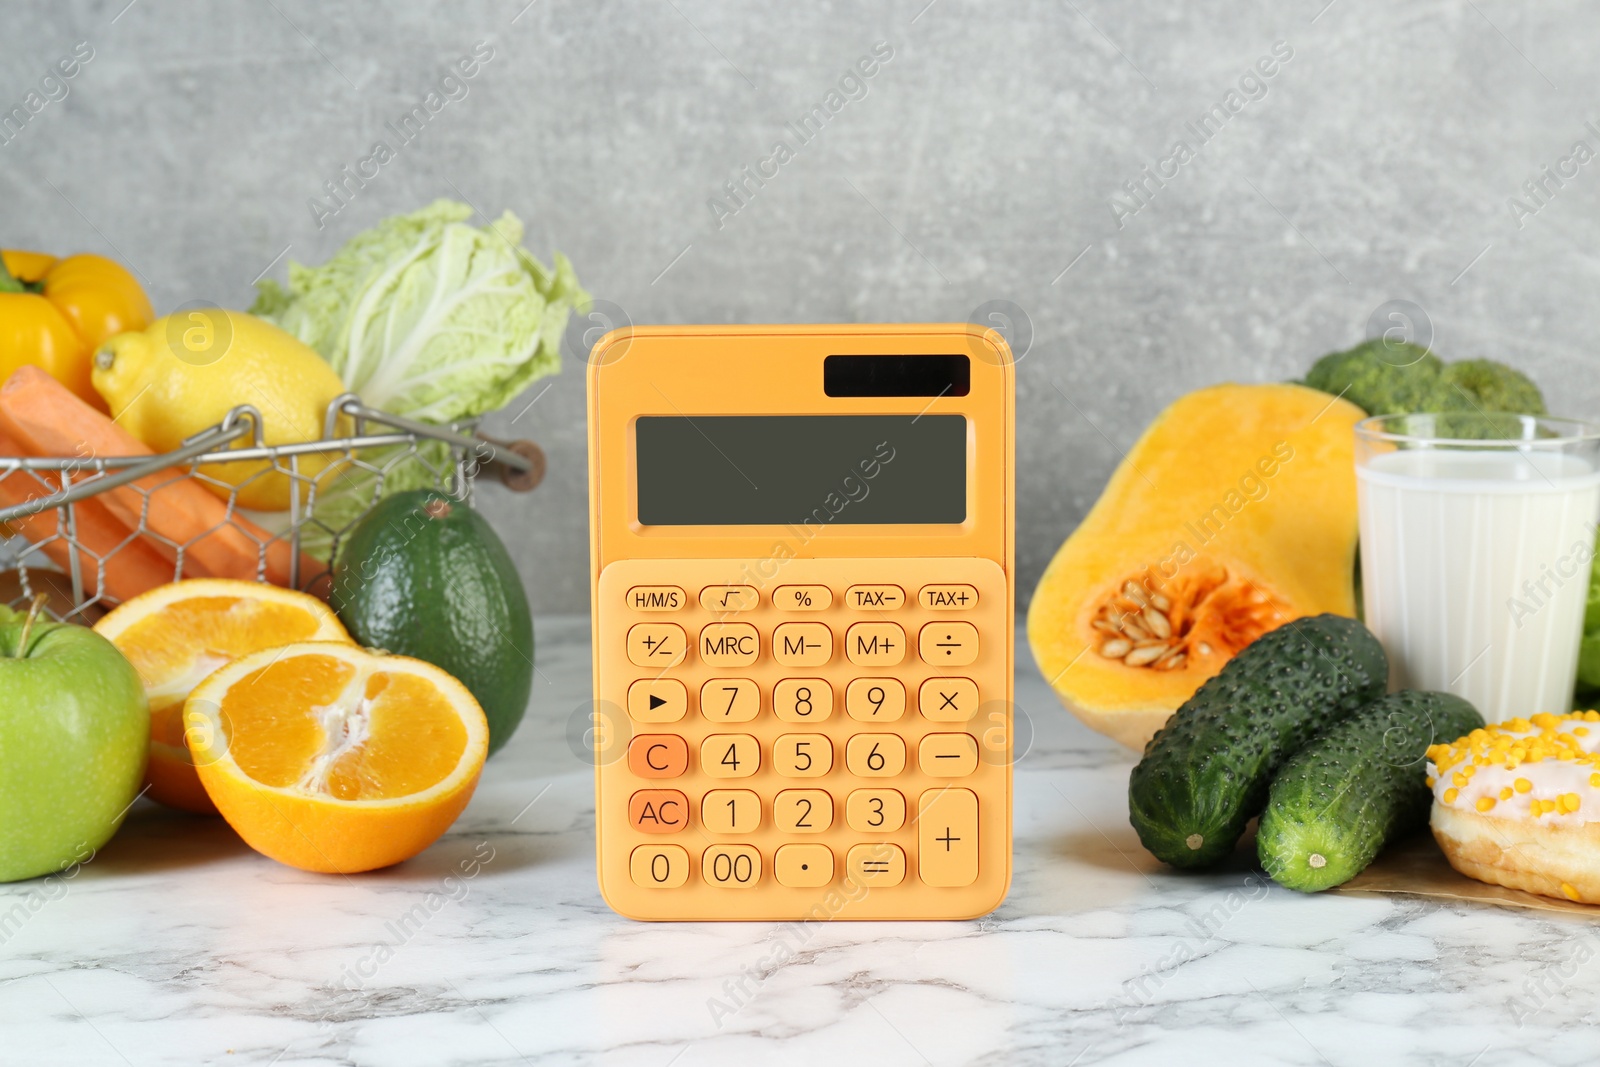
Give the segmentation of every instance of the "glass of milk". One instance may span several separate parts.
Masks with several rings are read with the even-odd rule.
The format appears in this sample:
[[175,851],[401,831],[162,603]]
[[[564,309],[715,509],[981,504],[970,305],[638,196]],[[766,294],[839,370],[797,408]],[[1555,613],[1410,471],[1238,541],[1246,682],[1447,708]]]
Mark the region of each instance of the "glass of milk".
[[1390,687],[1449,691],[1471,701],[1491,723],[1522,714],[1569,711],[1600,508],[1600,424],[1550,417],[1463,412],[1380,416],[1366,419],[1355,427],[1364,621],[1383,644],[1391,663]]

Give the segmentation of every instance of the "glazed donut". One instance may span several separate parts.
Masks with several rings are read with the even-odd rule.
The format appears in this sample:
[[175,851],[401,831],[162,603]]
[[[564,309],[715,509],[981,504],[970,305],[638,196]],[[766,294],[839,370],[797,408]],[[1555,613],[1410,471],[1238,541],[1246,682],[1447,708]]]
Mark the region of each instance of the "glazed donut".
[[1478,729],[1452,743],[1432,745],[1427,751],[1427,784],[1435,794],[1429,821],[1435,838],[1456,871],[1480,881],[1547,896],[1600,905],[1600,713],[1592,710],[1559,715],[1544,713]]

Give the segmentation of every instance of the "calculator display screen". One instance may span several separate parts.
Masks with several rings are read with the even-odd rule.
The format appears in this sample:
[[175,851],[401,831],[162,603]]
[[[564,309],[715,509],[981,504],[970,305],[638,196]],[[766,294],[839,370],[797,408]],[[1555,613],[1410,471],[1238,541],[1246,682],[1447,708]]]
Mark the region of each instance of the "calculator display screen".
[[638,520],[643,525],[793,525],[956,524],[967,518],[968,438],[966,416],[951,414],[916,415],[644,416],[636,421]]

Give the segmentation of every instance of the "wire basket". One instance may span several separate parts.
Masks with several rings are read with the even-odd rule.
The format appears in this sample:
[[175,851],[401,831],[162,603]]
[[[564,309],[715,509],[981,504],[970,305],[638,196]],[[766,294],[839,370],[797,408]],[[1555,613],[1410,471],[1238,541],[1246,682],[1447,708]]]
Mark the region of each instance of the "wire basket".
[[[149,587],[185,577],[250,577],[312,592],[324,591],[343,539],[389,489],[432,487],[470,504],[477,477],[489,472],[517,491],[530,491],[544,477],[544,453],[530,441],[500,442],[477,433],[475,420],[435,427],[369,408],[347,393],[328,405],[322,439],[288,445],[266,445],[262,415],[250,405],[237,406],[217,425],[188,439],[179,449],[157,456],[0,457],[0,605],[22,607],[43,593],[51,617],[91,623],[112,606]],[[289,503],[286,511],[251,511],[241,505],[241,491],[271,481]],[[184,515],[186,526],[165,521],[183,501],[205,504]],[[205,501],[196,500],[194,486],[204,486]]]

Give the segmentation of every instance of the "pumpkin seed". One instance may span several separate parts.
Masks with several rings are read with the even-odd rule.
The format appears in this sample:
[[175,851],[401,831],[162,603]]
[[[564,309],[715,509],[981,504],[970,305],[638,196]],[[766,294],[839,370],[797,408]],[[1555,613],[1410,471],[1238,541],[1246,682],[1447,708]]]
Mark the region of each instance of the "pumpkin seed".
[[1149,607],[1142,612],[1140,617],[1145,626],[1156,636],[1163,639],[1170,638],[1172,631],[1168,618],[1153,607]]
[[1143,666],[1152,663],[1164,653],[1166,646],[1160,643],[1153,643],[1148,645],[1133,648],[1123,659],[1124,664],[1131,667]]
[[1171,603],[1169,599],[1161,594],[1157,593],[1152,593],[1150,597],[1151,606],[1164,613],[1171,611]]
[[1162,670],[1173,670],[1182,667],[1186,661],[1186,657],[1184,653],[1178,652],[1175,656],[1165,657],[1158,661],[1154,665],[1155,669]]
[[1132,643],[1124,638],[1115,638],[1105,642],[1099,649],[1100,655],[1109,658],[1120,659],[1132,650]]

